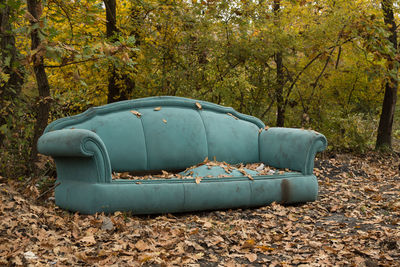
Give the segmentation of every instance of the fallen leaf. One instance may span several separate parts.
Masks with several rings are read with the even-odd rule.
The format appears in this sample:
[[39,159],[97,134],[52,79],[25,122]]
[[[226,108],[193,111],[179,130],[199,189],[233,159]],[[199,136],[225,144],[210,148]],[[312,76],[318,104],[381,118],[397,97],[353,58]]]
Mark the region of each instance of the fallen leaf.
[[165,119],[161,120],[165,123],[167,123],[167,120]]
[[228,267],[236,267],[237,266],[235,261],[232,260],[227,262],[226,261],[225,266]]
[[206,222],[202,225],[206,228],[211,228],[212,226],[213,225],[209,222]]
[[23,264],[23,263],[20,257],[18,256],[17,255],[14,259],[14,261],[15,265],[22,266]]
[[293,214],[289,214],[287,218],[291,221],[297,221],[297,219]]
[[27,260],[33,260],[38,258],[32,251],[28,251],[24,253],[24,258]]
[[149,248],[149,247],[143,240],[139,240],[134,246],[140,251],[148,250]]
[[195,180],[196,184],[200,184],[200,183],[202,179],[202,177],[196,177]]
[[154,108],[154,111],[160,111],[161,109],[161,107],[158,107]]
[[255,240],[253,239],[249,239],[245,241],[242,247],[244,249],[249,248],[253,248],[255,244]]
[[102,221],[102,224],[101,229],[104,230],[113,230],[114,228],[114,226],[112,220],[108,217],[104,217]]
[[130,112],[135,115],[139,118],[140,118],[142,114],[139,112],[135,110],[131,110]]
[[96,243],[96,241],[93,235],[89,235],[91,236],[86,236],[80,239],[79,241],[85,243],[90,246],[91,245],[97,244]]
[[150,255],[142,255],[144,256],[140,256],[139,259],[142,263],[144,263],[151,260],[152,258],[152,256]]
[[263,251],[273,251],[274,249],[274,248],[263,245],[261,246],[257,246],[255,247]]
[[308,243],[311,247],[316,248],[320,248],[322,247],[322,243],[317,241],[308,241]]
[[245,256],[251,263],[255,261],[257,259],[257,255],[254,253],[247,253],[249,254],[245,254]]
[[185,244],[188,246],[190,246],[196,249],[197,250],[203,251],[204,249],[202,246],[195,242],[189,241],[185,241]]
[[200,103],[196,102],[196,107],[197,105],[198,109],[202,109],[202,105]]

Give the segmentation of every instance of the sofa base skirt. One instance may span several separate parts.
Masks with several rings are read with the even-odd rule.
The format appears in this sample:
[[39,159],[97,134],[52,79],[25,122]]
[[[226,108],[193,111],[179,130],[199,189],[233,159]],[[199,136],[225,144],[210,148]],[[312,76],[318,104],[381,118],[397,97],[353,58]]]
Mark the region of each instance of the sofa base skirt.
[[258,176],[251,180],[247,177],[221,178],[205,178],[198,184],[192,179],[148,180],[115,180],[110,183],[87,183],[74,180],[58,180],[59,184],[55,190],[56,205],[64,209],[83,214],[93,214],[98,212],[111,213],[116,211],[129,212],[133,214],[158,214],[188,212],[195,211],[257,207],[264,206],[274,202],[285,204],[302,203],[316,200],[318,193],[318,183],[315,175],[303,175],[298,173],[268,176]]

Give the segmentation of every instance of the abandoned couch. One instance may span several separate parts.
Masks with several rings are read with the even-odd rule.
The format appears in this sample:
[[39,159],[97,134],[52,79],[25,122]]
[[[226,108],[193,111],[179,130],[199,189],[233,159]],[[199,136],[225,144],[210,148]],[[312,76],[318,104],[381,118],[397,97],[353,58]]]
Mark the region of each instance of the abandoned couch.
[[[48,126],[38,142],[39,153],[54,157],[57,170],[57,186],[55,190],[56,205],[67,210],[88,214],[99,212],[111,213],[117,211],[128,211],[134,214],[153,214],[236,208],[246,208],[267,205],[275,201],[282,203],[297,203],[317,200],[318,184],[313,169],[315,155],[326,148],[327,142],[324,136],[314,131],[285,128],[267,128],[260,119],[239,113],[233,109],[208,102],[176,97],[165,96],[123,101],[89,109],[81,114],[56,120]],[[164,179],[134,180],[112,179],[112,172],[145,172],[157,170],[182,170],[203,161],[206,157],[231,164],[260,162],[269,166],[287,170],[273,175],[247,176],[239,172],[234,173],[233,177],[218,178],[208,175],[199,182],[194,179]],[[219,173],[209,169],[211,175]]]

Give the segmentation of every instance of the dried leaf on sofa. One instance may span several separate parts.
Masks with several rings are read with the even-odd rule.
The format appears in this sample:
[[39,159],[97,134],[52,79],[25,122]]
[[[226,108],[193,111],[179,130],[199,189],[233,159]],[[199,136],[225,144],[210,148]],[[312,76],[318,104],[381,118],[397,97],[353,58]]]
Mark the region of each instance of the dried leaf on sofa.
[[247,172],[242,168],[244,167],[239,167],[237,170],[244,175],[247,175]]
[[195,184],[200,184],[200,183],[202,179],[202,177],[196,177],[195,182],[197,183]]
[[162,170],[162,175],[159,177],[164,178],[173,178],[173,174],[171,174],[168,172],[164,170]]
[[228,113],[226,114],[232,117],[237,120],[238,120],[238,118],[232,114],[230,113]]
[[163,122],[166,123],[167,123],[167,120],[166,119],[162,119]]
[[230,169],[226,166],[221,166],[225,171],[226,173],[230,174],[231,173]]
[[254,180],[254,178],[249,174],[245,175],[251,180]]
[[262,163],[257,167],[254,169],[257,171],[262,171],[265,167],[266,166]]
[[161,107],[158,107],[154,108],[154,111],[160,111],[161,109]]
[[196,107],[197,105],[198,109],[202,109],[202,105],[200,103],[196,102]]
[[140,118],[142,114],[139,112],[135,110],[131,110],[130,112],[135,115],[139,118]]

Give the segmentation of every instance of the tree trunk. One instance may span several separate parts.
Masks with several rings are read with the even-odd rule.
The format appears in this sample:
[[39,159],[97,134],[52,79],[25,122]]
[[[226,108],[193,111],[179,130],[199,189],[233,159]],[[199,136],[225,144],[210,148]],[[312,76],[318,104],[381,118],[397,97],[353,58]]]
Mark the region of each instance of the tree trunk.
[[[385,88],[385,92],[379,124],[376,145],[376,149],[386,147],[391,149],[392,145],[392,129],[397,98],[397,92],[398,84],[397,77],[390,77],[388,81],[386,81]],[[397,38],[396,25],[394,17],[393,8],[393,0],[382,0],[381,4],[384,16],[384,20],[385,24],[389,26],[390,35],[388,38],[397,54],[398,45]],[[388,63],[389,63],[388,71],[393,72],[397,74],[398,69],[397,64],[398,64],[394,58],[390,58]]]
[[[15,39],[10,21],[12,11],[5,0],[0,0],[0,4],[4,6],[0,11],[0,49],[1,53],[0,58],[0,68],[3,73],[9,76],[7,82],[0,80],[0,127],[6,123],[6,116],[9,112],[8,110],[3,110],[4,106],[4,101],[13,101],[14,98],[19,95],[23,82],[24,71],[23,71],[22,67],[16,65],[19,55],[15,46]],[[0,132],[0,147],[2,147],[4,136]]]
[[[276,73],[276,83],[275,98],[277,107],[277,111],[276,124],[279,128],[284,126],[285,114],[285,105],[283,97],[284,77],[283,63],[282,56],[282,51],[281,53],[280,51],[275,53]],[[280,11],[280,0],[274,0],[273,6],[274,14],[276,18],[276,20],[278,19],[278,15]]]
[[275,93],[276,94],[277,116],[276,125],[279,127],[284,127],[285,113],[285,109],[283,95],[284,76],[283,71],[282,56],[281,52],[277,52],[275,56],[276,69],[277,81],[277,85]]
[[[117,70],[116,70],[115,66],[110,66],[110,76],[108,82],[108,91],[107,102],[110,103],[114,102],[128,99],[129,94],[132,90],[132,86],[134,86],[134,82],[125,74],[119,75]],[[114,42],[118,40],[116,36],[119,31],[117,27],[116,20],[116,0],[103,0],[106,8],[106,37]],[[117,82],[120,80],[121,82]]]
[[[104,0],[104,2],[106,9],[106,37],[111,39],[114,43],[116,40],[115,36],[118,32],[116,25],[116,1],[114,0]],[[108,93],[107,102],[110,103],[117,101],[118,101],[119,92],[119,88],[118,88],[116,83],[117,77],[116,71],[114,66],[111,66],[110,71],[111,72],[110,76],[108,80]]]
[[[36,81],[38,87],[39,97],[37,111],[37,120],[34,129],[34,134],[32,146],[31,157],[32,168],[38,157],[37,144],[38,140],[47,125],[49,116],[50,108],[50,89],[44,65],[44,60],[39,48],[39,51],[34,55],[32,60]],[[39,22],[42,12],[42,4],[41,0],[28,0],[27,3],[29,13],[32,15],[31,26],[33,26]],[[39,34],[39,27],[31,31],[31,51],[37,49],[41,44],[41,40]]]

